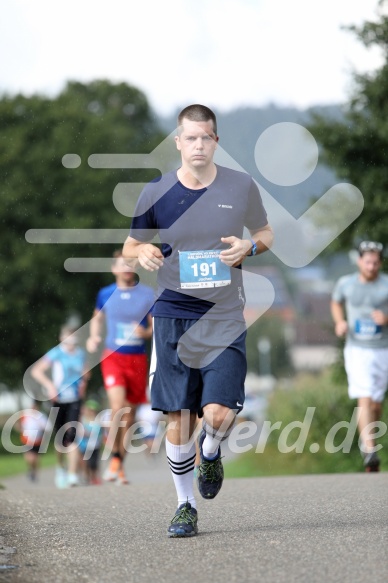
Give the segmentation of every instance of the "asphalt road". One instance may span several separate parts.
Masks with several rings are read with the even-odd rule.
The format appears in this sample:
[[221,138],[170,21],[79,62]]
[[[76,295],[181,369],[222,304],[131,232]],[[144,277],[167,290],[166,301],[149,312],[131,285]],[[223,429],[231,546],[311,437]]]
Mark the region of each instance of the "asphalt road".
[[227,480],[215,501],[203,501],[198,495],[199,535],[191,539],[168,539],[166,531],[177,501],[162,451],[155,460],[147,460],[143,454],[127,461],[131,471],[130,486],[103,485],[57,490],[52,484],[52,471],[42,472],[40,484],[30,486],[24,476],[3,481],[7,489],[0,491],[0,581],[10,583],[85,583],[185,583],[195,579],[204,583],[249,582],[279,583],[286,582],[331,583],[388,582],[388,473],[372,474],[346,474]]

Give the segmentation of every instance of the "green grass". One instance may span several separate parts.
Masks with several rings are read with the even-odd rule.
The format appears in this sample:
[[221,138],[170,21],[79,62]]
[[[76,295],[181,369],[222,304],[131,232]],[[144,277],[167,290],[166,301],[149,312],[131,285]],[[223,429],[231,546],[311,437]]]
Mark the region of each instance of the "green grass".
[[[22,454],[4,454],[0,456],[0,478],[6,478],[15,475],[27,472],[27,465]],[[40,468],[50,467],[56,464],[56,455],[54,451],[49,451],[46,453],[40,455]]]
[[[303,376],[295,379],[293,388],[286,390],[275,390],[270,399],[266,418],[272,424],[281,421],[281,427],[271,433],[262,453],[255,453],[256,444],[250,451],[240,455],[225,465],[225,477],[245,477],[329,473],[364,472],[362,460],[358,447],[358,432],[353,440],[348,453],[341,451],[330,453],[325,449],[325,438],[336,423],[351,420],[356,403],[348,398],[345,383],[333,375],[332,370],[318,376]],[[290,423],[303,420],[308,407],[315,407],[313,418],[301,454],[294,451],[282,453],[278,449],[279,436],[282,430]],[[381,460],[381,471],[388,471],[388,431],[376,442],[383,447],[378,453]],[[346,427],[338,430],[333,446],[340,446],[346,435]],[[288,436],[287,443],[289,447],[296,441],[300,433],[299,428],[294,428]],[[382,420],[386,423],[388,416],[388,404],[386,400],[383,412]],[[310,453],[310,447],[319,445],[318,453]]]
[[[0,439],[0,479],[27,472],[27,464],[22,453],[10,453],[4,446]],[[47,453],[41,454],[40,457],[40,467],[50,467],[56,464],[56,456],[53,444],[50,442]],[[11,442],[16,446],[21,446],[20,435],[18,431],[14,430],[11,433]],[[1,427],[0,429],[0,435],[1,433]]]
[[[268,444],[263,453],[255,453],[254,449],[241,455],[231,462],[224,464],[225,478],[231,478],[309,474],[332,473],[338,472],[342,473],[363,471],[362,461],[361,456],[358,460],[347,454],[325,454],[328,456],[333,456],[335,459],[326,460],[324,456],[320,456],[306,452],[298,454],[294,452],[286,453],[279,452],[276,446],[272,444]],[[383,471],[388,469],[382,465],[381,470]]]

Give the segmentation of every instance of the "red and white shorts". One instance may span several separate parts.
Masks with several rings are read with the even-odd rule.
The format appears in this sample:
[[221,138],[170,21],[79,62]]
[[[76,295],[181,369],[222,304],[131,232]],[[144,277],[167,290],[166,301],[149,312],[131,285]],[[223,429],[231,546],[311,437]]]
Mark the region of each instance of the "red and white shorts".
[[124,354],[105,349],[102,355],[101,365],[101,369],[105,387],[108,392],[110,388],[117,386],[125,387],[126,393],[126,398],[129,403],[133,405],[143,404],[147,402],[146,392],[148,376],[148,363],[146,354]]

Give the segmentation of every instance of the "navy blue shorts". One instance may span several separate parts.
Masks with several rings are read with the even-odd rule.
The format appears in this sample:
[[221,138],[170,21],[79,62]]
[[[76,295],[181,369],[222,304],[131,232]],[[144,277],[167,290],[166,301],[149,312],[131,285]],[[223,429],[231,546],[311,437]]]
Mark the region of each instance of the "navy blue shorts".
[[[243,406],[245,396],[244,387],[247,369],[245,345],[246,331],[245,322],[229,321],[179,319],[154,317],[154,344],[153,349],[156,354],[156,368],[153,370],[151,362],[150,377],[151,399],[152,409],[167,412],[187,410],[202,417],[204,406],[210,403],[221,404],[240,413]],[[155,353],[151,361],[155,362]]]

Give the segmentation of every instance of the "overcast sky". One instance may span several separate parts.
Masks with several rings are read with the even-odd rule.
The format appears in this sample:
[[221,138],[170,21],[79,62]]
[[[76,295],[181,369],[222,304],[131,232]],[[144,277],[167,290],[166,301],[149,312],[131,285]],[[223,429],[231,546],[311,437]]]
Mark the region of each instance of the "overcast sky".
[[144,91],[153,108],[161,114],[168,114],[190,103],[201,102],[223,112],[243,105],[262,106],[271,102],[281,106],[307,107],[313,105],[346,102],[351,90],[351,71],[372,70],[381,64],[382,58],[378,50],[368,50],[349,32],[340,29],[342,25],[362,23],[376,18],[377,0],[103,0],[67,0],[61,3],[54,0],[2,0],[0,24],[0,50],[2,65],[0,75],[0,92],[12,94],[19,92],[55,95],[63,88],[67,80],[89,81],[99,78],[128,82]]

